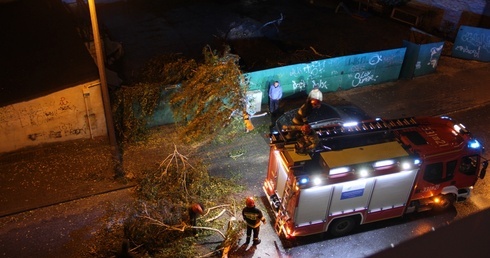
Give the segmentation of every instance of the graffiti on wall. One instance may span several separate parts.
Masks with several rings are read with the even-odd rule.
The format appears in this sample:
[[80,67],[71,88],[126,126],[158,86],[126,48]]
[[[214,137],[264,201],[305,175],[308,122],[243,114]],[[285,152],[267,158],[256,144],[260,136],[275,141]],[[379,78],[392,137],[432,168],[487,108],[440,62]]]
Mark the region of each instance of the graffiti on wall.
[[84,134],[89,134],[88,129],[87,120],[80,123],[76,120],[79,110],[76,105],[71,102],[68,97],[60,97],[59,99],[48,101],[38,101],[30,103],[16,104],[11,105],[0,108],[0,127],[4,132],[11,131],[15,132],[22,131],[27,132],[27,138],[32,141],[52,139]]
[[51,130],[48,132],[40,132],[29,134],[28,135],[28,139],[32,141],[35,141],[39,139],[53,139],[71,136],[75,136],[83,134],[88,134],[89,127],[85,124],[81,127],[78,127],[80,126],[69,123],[61,123],[61,124],[57,126],[56,130]]
[[455,42],[453,46],[452,52],[452,56],[464,59],[476,60],[488,62],[490,61],[490,29],[486,29],[482,28],[466,26],[461,26],[456,37]]
[[0,128],[6,128],[13,125],[17,125],[22,128],[26,127],[43,125],[52,121],[64,115],[69,112],[77,112],[77,107],[73,105],[65,98],[61,96],[59,102],[54,101],[50,102],[36,102],[31,104],[11,105],[1,108],[3,112],[0,112]]
[[271,83],[277,80],[280,81],[283,88],[284,96],[288,96],[301,92],[308,92],[314,87],[318,87],[322,92],[335,91],[341,88],[346,89],[363,86],[377,84],[398,79],[406,48],[395,49],[368,53],[332,58],[305,63],[274,68],[245,74],[248,79],[249,90],[259,90],[263,92],[263,103],[268,101],[267,91]]

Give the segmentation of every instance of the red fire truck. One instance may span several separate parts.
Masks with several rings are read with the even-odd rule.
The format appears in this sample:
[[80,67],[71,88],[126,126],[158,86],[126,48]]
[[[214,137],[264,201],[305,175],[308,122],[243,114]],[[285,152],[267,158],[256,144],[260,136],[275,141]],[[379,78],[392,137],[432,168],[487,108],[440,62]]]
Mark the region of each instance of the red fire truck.
[[463,125],[447,117],[409,117],[398,119],[373,119],[355,123],[343,123],[312,126],[319,139],[318,147],[309,153],[299,153],[296,144],[300,136],[284,131],[272,135],[268,172],[263,187],[275,215],[275,228],[278,234],[283,234],[287,237],[303,236],[329,231],[334,237],[350,233],[357,225],[398,217],[407,213],[418,212],[431,209],[444,209],[450,207],[453,202],[466,200],[479,177],[484,178],[488,161],[482,157],[484,149]]

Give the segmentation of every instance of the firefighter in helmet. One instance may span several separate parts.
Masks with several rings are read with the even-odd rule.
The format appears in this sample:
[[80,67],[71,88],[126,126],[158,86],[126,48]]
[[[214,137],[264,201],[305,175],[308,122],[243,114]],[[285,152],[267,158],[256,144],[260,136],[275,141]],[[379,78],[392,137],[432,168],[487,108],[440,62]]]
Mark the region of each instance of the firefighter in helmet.
[[[191,226],[196,228],[197,224],[197,217],[204,214],[204,205],[200,203],[192,203],[188,208],[188,212]],[[194,228],[192,230],[194,234],[197,234],[197,230]]]
[[304,124],[306,125],[301,126],[302,137],[298,140],[296,147],[297,147],[297,152],[300,153],[305,154],[309,152],[314,151],[316,147],[317,147],[320,141],[318,136],[316,132],[312,130],[310,125],[308,124]]
[[307,119],[313,110],[313,109],[317,109],[321,107],[321,101],[315,98],[308,98],[306,102],[298,109],[297,113],[291,122],[295,125],[302,125],[307,123]]
[[265,224],[266,221],[261,210],[257,209],[255,205],[255,201],[253,197],[247,197],[245,203],[246,201],[246,207],[242,211],[242,215],[247,227],[246,232],[246,240],[245,244],[249,244],[252,233],[253,231],[253,245],[258,245],[262,241],[258,238],[259,236],[261,222]]

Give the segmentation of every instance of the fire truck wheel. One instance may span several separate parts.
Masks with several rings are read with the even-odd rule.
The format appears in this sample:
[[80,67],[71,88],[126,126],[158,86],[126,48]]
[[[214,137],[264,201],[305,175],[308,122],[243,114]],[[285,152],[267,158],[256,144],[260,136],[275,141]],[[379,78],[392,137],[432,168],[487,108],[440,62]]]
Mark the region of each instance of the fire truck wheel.
[[330,234],[337,237],[346,235],[352,231],[357,225],[357,221],[352,217],[346,217],[342,218],[336,219],[330,224],[329,229]]
[[438,204],[434,207],[435,210],[442,211],[446,210],[452,206],[455,201],[456,197],[455,198],[454,194],[446,194],[441,196],[440,195],[440,200]]

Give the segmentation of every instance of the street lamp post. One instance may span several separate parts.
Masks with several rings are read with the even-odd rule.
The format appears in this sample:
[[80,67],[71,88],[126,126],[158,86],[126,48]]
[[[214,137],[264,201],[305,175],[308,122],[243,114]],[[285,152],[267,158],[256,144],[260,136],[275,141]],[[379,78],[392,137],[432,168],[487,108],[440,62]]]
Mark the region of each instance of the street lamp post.
[[111,108],[110,99],[107,82],[105,70],[105,66],[99,30],[98,24],[95,4],[95,0],[88,0],[89,9],[92,27],[94,44],[96,53],[96,61],[98,68],[101,86],[102,97],[107,129],[109,140],[111,146],[111,150],[115,163],[116,161],[115,172],[115,176],[120,177],[124,176],[124,172],[122,168],[122,159],[119,148],[116,138],[113,117]]

